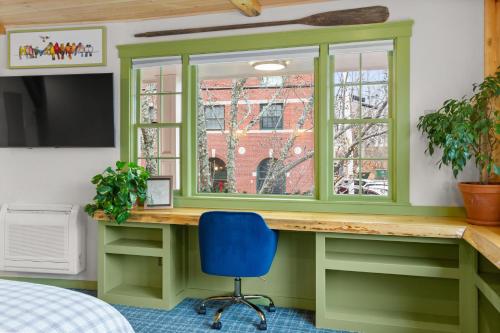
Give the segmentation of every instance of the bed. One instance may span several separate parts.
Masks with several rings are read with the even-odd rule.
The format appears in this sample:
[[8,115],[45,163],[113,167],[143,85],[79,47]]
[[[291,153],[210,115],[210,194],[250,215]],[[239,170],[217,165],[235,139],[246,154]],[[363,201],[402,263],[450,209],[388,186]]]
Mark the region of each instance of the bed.
[[92,296],[75,291],[44,285],[0,279],[0,333],[118,333],[134,333],[133,329],[127,320],[112,306]]

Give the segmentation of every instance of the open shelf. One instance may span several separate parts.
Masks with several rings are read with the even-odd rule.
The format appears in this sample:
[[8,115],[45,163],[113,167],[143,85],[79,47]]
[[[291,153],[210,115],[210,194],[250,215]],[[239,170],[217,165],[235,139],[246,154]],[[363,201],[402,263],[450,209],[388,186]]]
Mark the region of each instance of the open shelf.
[[453,259],[432,258],[420,257],[411,257],[391,255],[365,254],[336,252],[330,251],[325,254],[325,268],[327,269],[374,273],[405,275],[450,278],[458,279],[459,275],[458,262]]
[[359,331],[382,332],[429,332],[454,333],[459,332],[458,294],[459,281],[455,279],[419,276],[413,276],[346,271],[325,270],[325,312],[323,320],[333,327],[340,329]]
[[162,299],[162,289],[153,287],[141,286],[126,284],[122,284],[108,291],[108,294],[112,295],[116,295],[136,297],[154,298],[158,299]]
[[162,257],[106,253],[105,256],[106,263],[105,267],[105,288],[104,292],[107,296],[116,297],[141,297],[145,302],[149,301],[156,302],[162,300],[163,295],[162,268]]
[[500,313],[500,271],[487,259],[484,256],[480,255],[478,257],[478,272],[475,283],[484,298]]
[[163,257],[163,233],[161,228],[145,228],[121,226],[119,227],[112,225],[106,226],[104,251],[107,253],[137,255]]
[[338,237],[325,237],[325,250],[323,266],[326,269],[373,273],[445,278],[454,279],[459,279],[458,245],[454,243],[404,242],[396,242],[388,240],[360,238],[354,238],[350,239]]
[[336,320],[340,322],[344,322],[365,323],[371,325],[376,325],[382,327],[390,327],[396,329],[405,329],[405,333],[408,329],[423,330],[428,330],[442,332],[459,333],[459,321],[458,316],[442,316],[438,315],[399,311],[386,311],[374,309],[365,309],[340,307],[329,309],[326,314],[327,319]]
[[124,254],[135,255],[154,256],[161,257],[163,253],[162,245],[161,241],[150,240],[132,239],[126,239],[122,238],[108,243],[105,247],[105,252],[107,253]]
[[478,319],[479,333],[489,333],[500,332],[500,312],[481,291],[478,295]]

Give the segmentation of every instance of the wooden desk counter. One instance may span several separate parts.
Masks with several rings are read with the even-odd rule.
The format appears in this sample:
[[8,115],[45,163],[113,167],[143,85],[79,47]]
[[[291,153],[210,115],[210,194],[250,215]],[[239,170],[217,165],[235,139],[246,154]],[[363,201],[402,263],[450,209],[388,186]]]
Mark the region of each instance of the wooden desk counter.
[[498,268],[500,269],[500,227],[490,227],[482,226],[468,225],[465,231],[463,238],[470,244],[480,253],[486,257],[490,261]]
[[[412,216],[378,215],[325,213],[269,211],[256,211],[261,214],[270,228],[277,230],[312,232],[323,232],[346,233],[382,235],[423,237],[456,238],[462,238],[467,225],[463,218]],[[200,214],[211,209],[184,208],[176,208],[163,210],[153,210],[135,209],[128,220],[129,222],[171,224],[197,226]],[[100,210],[95,216],[95,220],[108,220]]]

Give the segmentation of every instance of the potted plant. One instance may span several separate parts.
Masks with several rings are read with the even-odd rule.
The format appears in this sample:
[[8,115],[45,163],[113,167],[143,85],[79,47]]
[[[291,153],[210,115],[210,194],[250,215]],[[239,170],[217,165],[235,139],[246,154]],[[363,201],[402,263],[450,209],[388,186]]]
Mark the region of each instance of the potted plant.
[[93,199],[92,203],[86,205],[85,211],[92,217],[97,210],[103,210],[104,212],[111,221],[115,221],[119,224],[125,222],[130,215],[131,210],[138,202],[143,203],[146,198],[147,181],[149,177],[149,173],[144,168],[139,166],[134,163],[129,163],[117,161],[115,170],[110,167],[106,168],[104,172],[93,177],[91,181],[96,187],[97,194]]
[[500,166],[495,164],[495,154],[499,153],[498,141],[500,114],[496,107],[496,100],[500,93],[500,67],[494,75],[485,78],[484,82],[473,85],[473,94],[471,98],[453,99],[445,101],[442,107],[435,112],[420,117],[417,127],[421,132],[427,136],[428,142],[426,153],[433,155],[436,148],[440,148],[442,155],[438,165],[440,169],[442,165],[451,166],[455,178],[463,169],[469,160],[473,158],[479,171],[479,182],[462,182],[458,184],[463,197],[467,216],[467,221],[472,224],[487,225],[500,225],[500,184],[489,182],[494,174],[500,174]]

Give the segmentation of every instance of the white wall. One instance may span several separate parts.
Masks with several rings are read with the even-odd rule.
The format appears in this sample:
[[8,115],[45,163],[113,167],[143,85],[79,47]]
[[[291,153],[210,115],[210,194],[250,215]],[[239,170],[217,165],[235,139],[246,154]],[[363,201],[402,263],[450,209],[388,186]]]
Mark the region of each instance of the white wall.
[[[387,5],[391,12],[390,20],[414,19],[415,23],[412,40],[411,63],[411,158],[410,196],[412,205],[462,205],[450,170],[437,170],[434,159],[424,156],[425,141],[415,128],[419,116],[430,110],[437,108],[445,99],[460,97],[470,92],[472,83],[480,81],[483,75],[483,0],[340,0],[289,7],[266,8],[260,17],[248,19],[235,12],[228,13],[148,21],[106,24],[108,31],[108,64],[104,67],[68,69],[12,70],[7,69],[5,36],[0,36],[0,76],[100,72],[113,72],[115,76],[115,113],[117,128],[117,143],[119,135],[118,121],[119,115],[119,61],[115,45],[128,43],[249,33],[260,31],[277,31],[306,28],[297,26],[271,28],[233,32],[208,33],[170,38],[138,39],[133,37],[134,33],[154,30],[227,24],[296,18],[323,11],[370,5]],[[119,147],[112,149],[0,149],[0,202],[67,203],[85,204],[92,198],[94,190],[88,179],[119,158]],[[96,280],[96,224],[89,220],[88,229],[88,269],[76,278],[87,280]],[[476,178],[475,170],[468,170],[463,177],[472,180]]]

